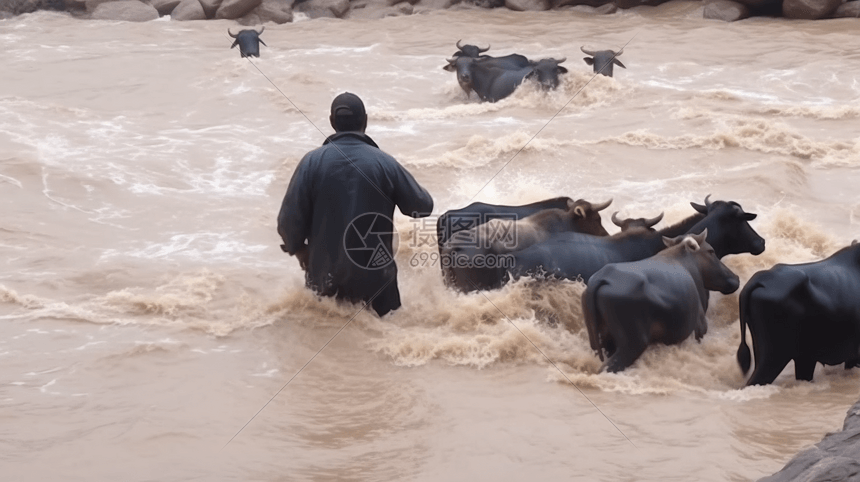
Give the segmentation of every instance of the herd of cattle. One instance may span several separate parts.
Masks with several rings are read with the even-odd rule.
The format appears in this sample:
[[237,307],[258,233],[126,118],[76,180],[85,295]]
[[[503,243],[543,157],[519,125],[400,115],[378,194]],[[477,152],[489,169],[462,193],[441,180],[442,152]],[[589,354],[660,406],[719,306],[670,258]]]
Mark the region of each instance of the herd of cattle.
[[[651,343],[678,344],[694,333],[698,341],[707,333],[706,314],[710,290],[730,294],[739,288],[739,278],[719,260],[728,254],[762,254],[766,241],[748,224],[757,216],[731,201],[711,201],[709,195],[703,204],[691,203],[695,213],[674,225],[658,230],[653,228],[662,218],[620,220],[615,212],[611,219],[622,231],[610,236],[601,224],[600,212],[608,207],[612,200],[599,204],[563,197],[521,206],[507,206],[478,203],[444,213],[436,222],[443,278],[448,286],[462,292],[495,289],[522,277],[581,280],[587,284],[581,300],[590,344],[604,362],[601,370],[618,372],[633,364]],[[756,367],[747,385],[771,384],[792,359],[797,380],[811,380],[816,363],[828,365],[845,364],[846,369],[860,365],[860,245],[856,241],[823,261],[796,265],[781,264],[755,274],[744,287],[739,297],[741,340],[736,359],[746,374],[751,366],[751,354],[746,342],[746,327],[750,327]],[[487,263],[491,257],[507,257],[509,262]]]
[[[659,230],[653,228],[662,218],[620,220],[615,213],[610,219],[622,230],[612,236],[603,228],[599,212],[607,208],[612,200],[599,204],[563,197],[521,206],[502,206],[475,202],[463,209],[448,211],[437,220],[437,234],[443,277],[447,285],[462,292],[496,289],[523,276],[585,281],[582,305],[590,345],[604,362],[602,370],[618,372],[633,364],[651,343],[678,344],[694,333],[698,341],[707,333],[706,314],[710,290],[730,294],[739,288],[739,278],[719,260],[728,254],[763,253],[766,241],[747,223],[757,217],[732,201],[711,201],[707,196],[704,205],[691,203],[696,213],[673,225]],[[812,380],[815,364],[836,365],[844,362],[846,369],[860,365],[860,244],[854,242],[823,261],[796,265],[780,264],[752,276],[739,296],[741,340],[736,358],[745,374],[751,366],[751,354],[746,342],[746,328],[750,328],[756,367],[747,384],[771,384],[792,359],[797,380]],[[526,79],[534,79],[545,89],[557,88],[565,59],[530,60],[518,53],[496,58],[483,53],[490,49],[458,43],[457,50],[444,69],[456,73],[458,82],[468,96],[473,91],[484,101],[494,102],[508,96]],[[583,50],[595,73],[612,76],[614,65],[626,68],[617,58],[623,52]],[[228,30],[242,56],[259,56],[260,31],[244,29],[235,35]]]
[[[560,84],[559,76],[569,71],[560,65],[566,58],[559,60],[549,58],[533,61],[520,54],[512,54],[501,57],[494,57],[483,54],[491,47],[482,49],[473,45],[462,45],[459,40],[457,44],[458,50],[442,69],[456,73],[458,82],[468,98],[473,90],[482,101],[495,102],[511,95],[520,84],[529,79],[535,80],[542,89],[549,90],[554,89]],[[613,76],[613,64],[626,68],[617,58],[623,51],[615,52],[611,50],[591,51],[581,47],[582,51],[592,57],[585,57],[584,61],[593,67],[594,72],[609,76]]]
[[[456,44],[458,50],[442,69],[456,73],[459,85],[468,96],[474,91],[482,101],[496,102],[512,94],[519,85],[530,79],[535,80],[542,89],[548,90],[555,89],[560,83],[559,75],[569,72],[561,65],[567,58],[558,60],[549,58],[533,61],[520,54],[512,54],[501,57],[494,57],[483,54],[491,47],[483,48],[472,45],[462,45],[459,40]],[[614,64],[626,69],[617,57],[621,55],[623,50],[617,52],[610,50],[592,51],[581,47],[582,52],[590,56],[583,59],[587,64],[592,66],[594,73],[612,77]],[[259,43],[266,45],[259,36],[264,32],[264,27],[259,30],[245,29],[234,34],[228,29],[229,36],[235,39],[231,47],[239,47],[241,57],[259,57]]]

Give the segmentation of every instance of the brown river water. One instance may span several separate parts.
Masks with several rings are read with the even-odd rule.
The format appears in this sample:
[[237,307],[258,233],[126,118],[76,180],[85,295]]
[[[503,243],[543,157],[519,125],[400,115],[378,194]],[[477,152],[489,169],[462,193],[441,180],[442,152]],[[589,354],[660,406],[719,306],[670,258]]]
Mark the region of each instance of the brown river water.
[[[771,474],[799,451],[839,427],[847,409],[860,395],[859,371],[818,366],[813,383],[795,381],[791,364],[772,386],[747,388],[734,357],[739,341],[737,295],[713,295],[703,342],[651,347],[635,365],[621,374],[602,374],[583,327],[577,282],[539,286],[524,281],[490,293],[462,295],[446,289],[421,237],[434,229],[398,214],[401,309],[382,320],[363,311],[286,387],[287,382],[353,317],[358,307],[319,299],[305,290],[297,261],[281,252],[275,226],[281,199],[297,161],[327,136],[330,99],[346,89],[362,96],[370,113],[369,135],[405,165],[434,196],[437,214],[478,201],[517,204],[563,195],[599,202],[614,197],[603,223],[614,233],[608,214],[651,217],[665,210],[664,226],[693,213],[688,202],[731,198],[759,216],[751,225],[768,241],[764,254],[728,256],[724,261],[743,279],[778,262],[805,262],[827,256],[860,235],[860,36],[857,19],[807,22],[760,18],[732,24],[703,20],[700,3],[675,3],[599,17],[577,9],[561,12],[447,11],[374,21],[311,20],[266,28],[261,58],[251,63],[229,48],[228,21],[132,23],[78,20],[43,12],[0,22],[0,207],[0,472],[4,481],[354,480],[467,481],[481,480],[684,481],[745,481]],[[443,65],[459,40],[492,47],[491,54],[521,53],[531,58],[565,57],[569,73],[554,93],[526,85],[496,105],[469,100]],[[618,48],[627,44],[613,78],[593,77],[578,48]]]

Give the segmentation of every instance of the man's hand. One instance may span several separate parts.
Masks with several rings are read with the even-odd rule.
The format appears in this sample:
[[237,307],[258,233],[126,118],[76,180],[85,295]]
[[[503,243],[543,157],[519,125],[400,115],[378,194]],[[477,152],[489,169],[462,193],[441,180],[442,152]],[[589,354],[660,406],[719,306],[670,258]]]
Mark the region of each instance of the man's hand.
[[294,256],[299,260],[300,266],[302,270],[307,271],[308,267],[308,261],[309,255],[308,246],[309,245],[305,244],[296,252]]
[[[309,257],[308,246],[309,245],[305,244],[294,254],[291,255],[294,256],[298,259],[301,269],[307,272],[308,259]],[[289,253],[285,244],[280,245],[283,252]]]

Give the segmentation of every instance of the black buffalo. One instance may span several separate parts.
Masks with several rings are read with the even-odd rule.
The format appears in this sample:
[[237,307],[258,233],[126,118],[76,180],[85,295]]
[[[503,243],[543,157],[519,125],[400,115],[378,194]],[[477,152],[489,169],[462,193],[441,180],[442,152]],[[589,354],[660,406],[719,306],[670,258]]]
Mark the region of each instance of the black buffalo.
[[[501,280],[496,267],[475,266],[471,261],[489,254],[500,254],[492,252],[490,238],[480,228],[487,225],[500,224],[490,236],[513,235],[513,245],[504,251],[508,252],[526,239],[520,239],[515,227],[506,224],[528,220],[533,225],[536,216],[540,217],[538,230],[545,231],[540,234],[541,238],[547,233],[573,230],[600,236],[608,235],[602,224],[599,212],[609,206],[611,200],[601,204],[593,204],[580,199],[575,201],[568,197],[560,197],[520,206],[511,206],[474,203],[462,209],[447,211],[437,221],[437,238],[443,278],[448,286],[467,292],[477,289],[489,289],[497,287]],[[470,261],[459,266],[452,261],[452,256]],[[533,234],[529,228],[529,238]]]
[[639,228],[653,231],[653,226],[660,222],[665,214],[661,212],[658,216],[651,218],[637,218],[619,219],[617,216],[618,212],[616,210],[611,217],[611,221],[620,228],[622,232]]
[[640,261],[610,264],[601,269],[591,277],[582,296],[583,313],[591,346],[603,361],[605,352],[608,357],[602,368],[610,372],[622,371],[636,361],[650,344],[661,343],[668,345],[682,343],[692,332],[699,341],[707,331],[706,313],[708,305],[708,291],[719,291],[725,294],[734,293],[739,287],[739,278],[719,260],[714,250],[706,241],[707,229],[699,235],[683,235],[676,238],[662,238],[667,248],[654,256]]
[[581,47],[581,50],[586,54],[592,56],[583,58],[584,61],[589,65],[593,66],[593,73],[599,73],[606,76],[613,77],[613,66],[616,65],[626,69],[626,67],[616,58],[623,53],[623,49],[617,52],[611,50],[591,51]]
[[514,253],[514,266],[508,275],[501,272],[498,276],[518,278],[523,276],[553,277],[562,279],[587,281],[592,275],[607,264],[640,260],[653,256],[664,248],[662,237],[672,238],[688,233],[696,233],[708,229],[708,242],[715,250],[718,257],[748,252],[757,255],[764,251],[765,242],[747,222],[755,218],[755,214],[744,212],[740,205],[734,202],[718,201],[711,203],[708,196],[705,200],[705,205],[690,203],[698,213],[674,225],[657,231],[633,229],[607,237],[599,237],[576,233],[562,233],[554,235],[546,241]]
[[458,51],[453,54],[453,58],[454,57],[462,56],[474,58],[478,58],[489,57],[482,54],[490,49],[491,45],[483,49],[477,46],[468,44],[466,45],[461,45],[461,39],[456,44]]
[[263,26],[259,32],[253,29],[246,29],[242,30],[237,34],[233,34],[228,27],[228,34],[235,40],[230,48],[235,48],[238,44],[241,57],[259,57],[259,43],[266,45],[260,37],[266,27]]
[[772,383],[791,359],[795,361],[795,379],[811,381],[816,364],[833,365],[844,363],[847,369],[860,365],[860,245],[856,241],[822,261],[795,265],[779,264],[768,270],[757,272],[745,286],[740,295],[740,318],[741,340],[736,358],[745,374],[751,366],[750,351],[746,343],[746,326],[750,329],[755,359],[755,369],[746,385],[763,385]]
[[567,69],[561,66],[566,59],[557,60],[550,58],[537,61],[531,61],[519,54],[513,54],[503,57],[489,57],[475,58],[464,56],[458,56],[448,60],[448,64],[443,69],[456,73],[458,82],[462,89],[469,95],[474,90],[481,100],[495,102],[512,94],[517,87],[526,79],[535,79],[543,89],[555,89],[559,83],[559,75],[567,73]]

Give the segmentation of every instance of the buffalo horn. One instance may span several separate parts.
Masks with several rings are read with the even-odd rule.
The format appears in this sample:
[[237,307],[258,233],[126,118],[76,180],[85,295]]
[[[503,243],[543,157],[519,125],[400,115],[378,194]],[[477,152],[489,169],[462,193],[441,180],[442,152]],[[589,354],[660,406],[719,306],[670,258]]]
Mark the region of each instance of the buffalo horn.
[[622,221],[617,218],[618,211],[616,211],[612,214],[611,219],[612,223],[619,227],[623,227]]
[[458,49],[462,49],[461,42],[462,39],[461,39],[457,41],[456,45]]
[[228,34],[233,38],[237,38],[237,35],[236,34],[232,34],[232,31],[231,33],[229,26],[228,28]]
[[655,217],[644,221],[648,228],[652,227],[661,221],[664,215],[664,212],[660,212],[662,213]]
[[711,203],[709,200],[711,194],[710,194],[706,196],[705,200],[705,204],[706,208],[710,209],[711,205]]
[[478,52],[481,53],[488,51],[491,47],[491,45],[488,45],[488,47],[484,49],[478,48]]
[[584,46],[581,46],[581,51],[588,55],[594,56],[595,54],[595,52],[588,50],[585,49]]
[[262,34],[265,28],[265,26],[261,26],[261,28],[259,32],[257,32],[258,35]]
[[613,199],[612,198],[610,199],[604,203],[600,204],[592,204],[592,209],[595,211],[600,211],[605,209],[611,204]]

